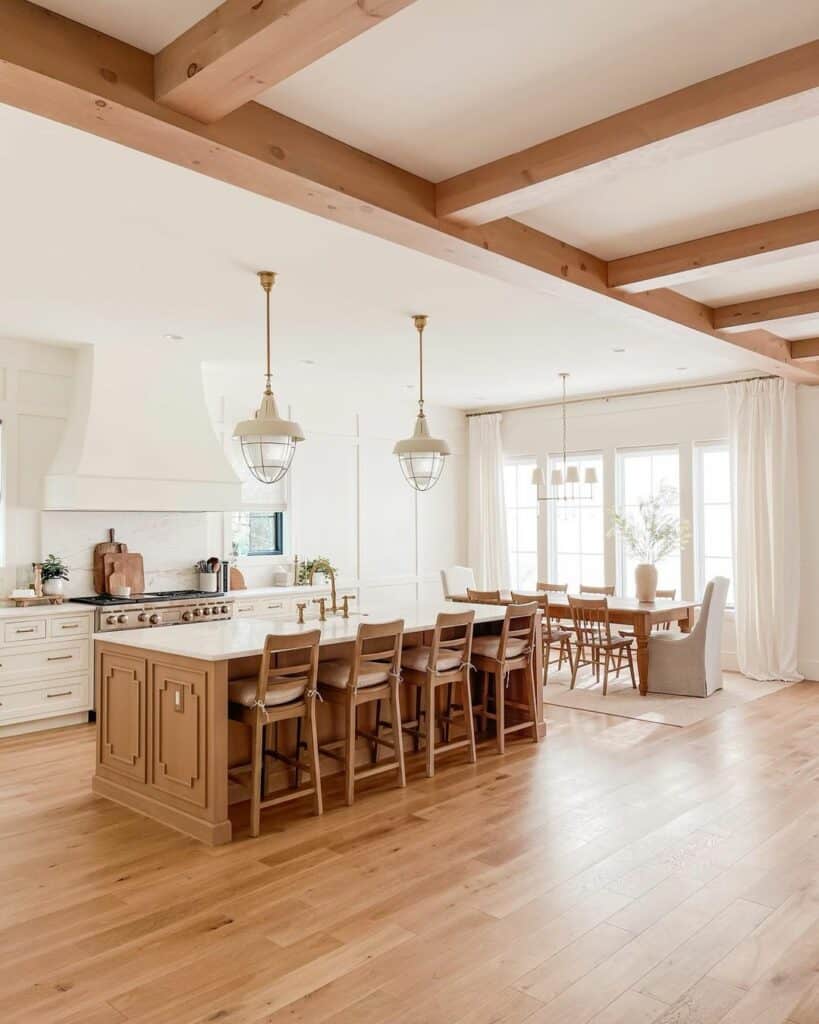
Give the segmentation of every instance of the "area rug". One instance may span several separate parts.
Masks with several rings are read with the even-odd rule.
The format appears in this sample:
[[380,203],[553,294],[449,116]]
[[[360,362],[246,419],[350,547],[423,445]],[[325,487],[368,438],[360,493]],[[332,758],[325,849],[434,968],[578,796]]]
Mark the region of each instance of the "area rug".
[[634,719],[677,727],[684,727],[776,692],[792,684],[784,682],[759,682],[735,673],[723,673],[723,688],[708,698],[681,697],[672,695],[652,694],[641,697],[638,690],[633,689],[626,673],[617,682],[610,679],[607,696],[602,696],[602,685],[597,683],[587,674],[579,678],[573,691],[569,689],[570,678],[568,672],[554,672],[550,670],[548,683],[544,689],[544,703],[565,708]]

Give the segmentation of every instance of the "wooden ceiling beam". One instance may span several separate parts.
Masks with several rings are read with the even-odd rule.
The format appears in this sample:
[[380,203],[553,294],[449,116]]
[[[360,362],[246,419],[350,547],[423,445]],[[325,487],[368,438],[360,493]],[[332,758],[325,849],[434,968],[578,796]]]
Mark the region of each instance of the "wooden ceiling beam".
[[819,288],[747,301],[714,308],[714,325],[719,330],[728,332],[744,330],[751,325],[758,325],[796,317],[819,315]]
[[819,337],[814,338],[794,340],[790,342],[791,358],[796,361],[803,360],[814,360],[819,359]]
[[608,265],[608,281],[610,286],[631,292],[640,292],[659,287],[673,287],[710,275],[819,252],[819,209],[723,232],[611,261]]
[[300,70],[412,4],[415,0],[270,0],[225,0],[222,4],[164,48],[155,58],[155,99],[206,124],[214,122]]
[[819,39],[687,87],[442,181],[436,187],[436,213],[463,223],[477,224],[515,215],[543,204],[577,184],[589,184],[632,166],[643,168],[651,162],[666,162],[819,114]]
[[622,329],[662,328],[670,344],[680,344],[705,335],[716,345],[732,344],[753,356],[750,365],[812,383],[819,383],[819,373],[811,365],[792,363],[787,342],[779,338],[763,346],[747,334],[728,339],[715,331],[711,309],[664,288],[632,296],[608,288],[606,263],[592,255],[508,218],[480,227],[463,226],[436,218],[434,184],[252,102],[209,126],[156,102],[153,93],[154,61],[151,55],[24,0],[0,0],[0,101],[58,121],[247,190],[493,278],[573,302],[597,317],[605,317]]

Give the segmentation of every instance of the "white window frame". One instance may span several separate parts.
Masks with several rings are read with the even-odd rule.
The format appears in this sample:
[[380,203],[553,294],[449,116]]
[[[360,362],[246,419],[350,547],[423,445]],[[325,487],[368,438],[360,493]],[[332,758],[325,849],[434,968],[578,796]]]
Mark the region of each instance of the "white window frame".
[[[558,505],[566,506],[574,503],[551,500],[543,503],[547,505],[547,578],[548,582],[561,584],[567,581],[557,579],[557,549],[555,516]],[[607,558],[606,553],[606,459],[604,450],[589,449],[591,450],[567,452],[567,463],[571,463],[572,459],[599,458],[600,467],[599,484],[603,495],[601,505],[603,516],[602,555],[604,578]],[[562,460],[563,454],[562,451],[547,454],[544,472],[548,483],[553,460]],[[587,584],[597,582],[586,580]],[[582,560],[583,552],[578,553]],[[581,501],[573,504],[581,505]]]
[[[622,446],[615,449],[615,508],[619,512],[625,508],[624,497],[625,480],[623,457],[632,454],[652,455],[675,452],[678,460],[678,499],[679,515],[682,520],[683,501],[682,486],[682,446],[679,441],[665,444]],[[622,537],[616,535],[616,593],[625,595],[628,588],[628,582],[626,578],[626,565],[627,557]],[[680,586],[677,597],[681,597],[684,574],[683,552],[678,550]]]
[[[538,465],[537,458],[533,455],[504,456],[504,468],[508,466],[528,466],[531,473]],[[509,566],[511,589],[517,589],[517,564],[512,565],[512,553],[511,536],[508,536],[510,562]],[[536,532],[535,562],[537,575],[539,564],[539,531]],[[507,519],[507,533],[509,533],[509,506],[506,495],[504,495],[504,509]],[[511,507],[517,510],[523,507],[516,504]],[[536,518],[539,511],[537,502],[535,506]],[[515,548],[516,554],[520,553]],[[528,551],[524,554],[532,554]]]
[[[727,439],[699,441],[693,443],[693,490],[694,520],[693,533],[694,575],[697,601],[701,601],[707,580],[704,567],[705,557],[704,530],[704,491],[702,453],[716,450],[728,452],[730,458],[729,443]],[[734,523],[734,504],[733,481],[730,475],[730,461],[729,464],[729,508],[731,515],[732,532]],[[732,544],[731,556],[732,566],[731,582],[733,587],[735,580],[734,553]],[[734,603],[725,606],[733,609]]]

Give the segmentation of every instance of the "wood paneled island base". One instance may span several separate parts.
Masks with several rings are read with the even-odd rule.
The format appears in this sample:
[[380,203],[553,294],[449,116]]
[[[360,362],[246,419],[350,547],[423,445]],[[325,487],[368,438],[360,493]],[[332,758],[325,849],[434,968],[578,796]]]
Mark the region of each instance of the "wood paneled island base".
[[[246,729],[228,719],[228,681],[256,672],[267,633],[296,633],[322,626],[321,659],[348,657],[359,621],[378,622],[401,616],[405,621],[405,646],[427,640],[439,612],[453,609],[444,602],[372,608],[346,620],[339,617],[303,625],[247,619],[129,631],[95,635],[95,676],[97,719],[97,762],[92,784],[93,793],[111,799],[212,846],[230,842],[232,833],[228,768],[248,761]],[[323,743],[343,735],[339,709],[322,703],[318,713],[319,739]],[[477,632],[498,632],[506,609],[497,606],[474,606]],[[279,743],[295,750],[295,734],[283,728]],[[543,734],[542,688],[537,686],[539,734]],[[339,770],[335,761],[322,762],[323,775]],[[514,696],[524,680],[512,677],[509,694]],[[538,680],[543,672],[537,643],[535,672]],[[367,745],[362,743],[360,758],[369,757]]]

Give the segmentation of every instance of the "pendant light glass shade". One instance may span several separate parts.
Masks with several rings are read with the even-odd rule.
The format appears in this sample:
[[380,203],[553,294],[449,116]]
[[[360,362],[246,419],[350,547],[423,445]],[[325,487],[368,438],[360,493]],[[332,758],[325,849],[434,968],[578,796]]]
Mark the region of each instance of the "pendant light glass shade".
[[270,292],[276,276],[267,270],[258,273],[261,285],[266,294],[266,346],[267,356],[266,383],[261,402],[252,419],[242,421],[236,425],[233,436],[239,440],[244,460],[252,475],[262,483],[273,484],[283,478],[290,468],[297,443],[305,439],[298,423],[282,419],[279,414],[275,398],[271,389],[270,348]]
[[440,479],[450,449],[446,441],[430,436],[427,421],[424,413],[423,384],[423,333],[428,317],[416,314],[413,318],[419,337],[419,411],[412,436],[396,443],[393,452],[398,458],[404,476],[408,483],[418,491],[429,491]]

